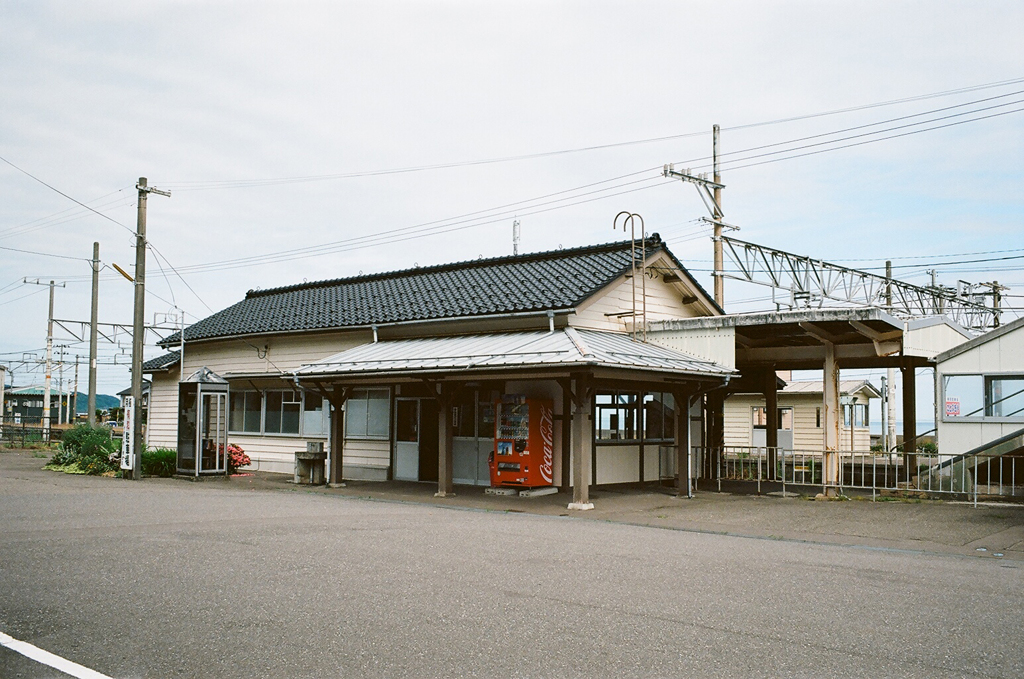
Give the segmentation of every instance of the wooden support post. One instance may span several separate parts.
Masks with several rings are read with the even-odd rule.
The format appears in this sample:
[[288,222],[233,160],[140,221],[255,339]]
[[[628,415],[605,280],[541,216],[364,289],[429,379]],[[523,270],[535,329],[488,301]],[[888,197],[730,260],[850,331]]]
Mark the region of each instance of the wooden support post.
[[719,480],[721,459],[724,445],[724,406],[725,394],[721,391],[714,391],[707,394],[707,438],[705,456],[706,478],[711,481]]
[[835,356],[835,344],[824,340],[825,356],[823,375],[824,448],[823,459],[823,482],[826,496],[836,496],[839,480],[838,456],[840,427],[841,421],[839,391],[839,369]]
[[907,483],[910,484],[917,472],[917,458],[916,454],[917,444],[916,417],[916,373],[913,365],[907,363],[901,366],[902,388],[903,430],[903,444],[906,478]]
[[765,372],[763,385],[766,408],[766,446],[767,450],[766,459],[768,469],[766,477],[773,481],[776,477],[779,420],[778,411],[777,377],[773,366]]
[[573,402],[570,380],[560,380],[559,384],[562,390],[561,451],[561,464],[560,485],[564,490],[568,490],[571,484],[571,466],[572,424]]
[[329,487],[343,487],[343,465],[345,404],[350,391],[348,388],[336,388],[330,392],[321,385],[317,385],[319,392],[331,403],[332,411],[330,420],[331,432],[330,462],[329,466],[328,483]]
[[675,391],[673,395],[675,403],[674,411],[675,419],[675,429],[674,436],[676,448],[677,483],[677,498],[692,497],[692,490],[690,461],[691,457],[690,438],[690,418],[689,407],[690,393],[685,391]]
[[572,435],[572,457],[573,501],[568,505],[568,509],[581,510],[594,509],[589,497],[589,489],[592,473],[592,456],[593,436],[592,407],[593,391],[586,377],[578,377],[574,379],[573,392]]
[[438,435],[439,439],[438,458],[438,490],[434,495],[441,498],[454,496],[453,487],[453,437],[452,414],[453,392],[440,383],[436,385],[438,409]]

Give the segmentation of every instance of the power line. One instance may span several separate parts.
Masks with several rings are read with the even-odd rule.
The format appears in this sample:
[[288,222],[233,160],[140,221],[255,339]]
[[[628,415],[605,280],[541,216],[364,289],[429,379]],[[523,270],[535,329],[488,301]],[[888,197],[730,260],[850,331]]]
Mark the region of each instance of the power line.
[[[706,130],[644,139],[536,153],[507,156],[493,158],[354,172],[259,179],[251,179],[183,182],[166,184],[169,188],[179,191],[256,187],[285,184],[396,174],[518,161],[635,145],[655,143],[708,135]],[[738,130],[798,121],[923,100],[1012,85],[1024,82],[1024,77],[886,101],[779,119],[721,128],[725,130]]]
[[[810,156],[854,147],[908,136],[983,120],[1021,112],[1024,108],[1007,111],[983,116],[973,119],[958,121],[937,126],[859,142],[784,157],[771,159],[727,168],[731,171]],[[777,153],[787,153],[795,149],[776,152]],[[740,159],[734,162],[741,162],[748,159]]]
[[74,198],[25,170],[19,167],[0,155],[0,160],[39,183],[86,209],[107,220],[125,229],[134,234],[134,230],[127,226],[102,213],[86,204]]
[[89,262],[92,260],[84,258],[62,255],[21,249],[4,246],[0,246],[0,249],[22,253],[57,258]]

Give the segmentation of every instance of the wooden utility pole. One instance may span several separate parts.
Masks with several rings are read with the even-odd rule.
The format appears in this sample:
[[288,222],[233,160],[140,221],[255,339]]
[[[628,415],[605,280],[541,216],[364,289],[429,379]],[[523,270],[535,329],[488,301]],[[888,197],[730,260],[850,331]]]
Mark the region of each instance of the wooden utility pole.
[[99,278],[99,242],[93,242],[93,256],[91,264],[92,272],[92,291],[89,360],[89,390],[87,403],[88,413],[88,423],[90,427],[96,427],[97,363],[98,306]]
[[132,383],[131,392],[135,409],[132,425],[133,462],[130,479],[141,480],[141,456],[138,452],[142,437],[141,409],[142,401],[142,369],[144,346],[145,259],[146,241],[146,211],[148,194],[151,192],[170,197],[170,192],[149,187],[147,178],[140,177],[137,185],[138,195],[137,229],[136,238],[136,267],[134,279],[135,290],[132,357]]

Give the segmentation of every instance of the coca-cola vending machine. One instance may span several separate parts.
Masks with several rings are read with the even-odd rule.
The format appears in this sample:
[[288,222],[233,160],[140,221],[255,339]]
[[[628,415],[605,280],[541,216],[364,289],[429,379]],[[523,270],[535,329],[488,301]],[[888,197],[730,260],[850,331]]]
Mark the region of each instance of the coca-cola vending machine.
[[490,460],[491,485],[498,486],[528,488],[551,486],[553,482],[553,406],[550,400],[534,399],[516,395],[505,395],[495,405],[495,448]]

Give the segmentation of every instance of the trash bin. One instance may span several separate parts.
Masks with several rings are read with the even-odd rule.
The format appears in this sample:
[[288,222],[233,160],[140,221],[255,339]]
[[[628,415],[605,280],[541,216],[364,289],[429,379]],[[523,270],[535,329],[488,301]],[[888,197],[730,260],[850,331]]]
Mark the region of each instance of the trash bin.
[[295,453],[294,472],[294,477],[293,482],[297,484],[302,484],[321,485],[325,483],[325,463],[327,455],[325,452],[317,452],[299,451]]

